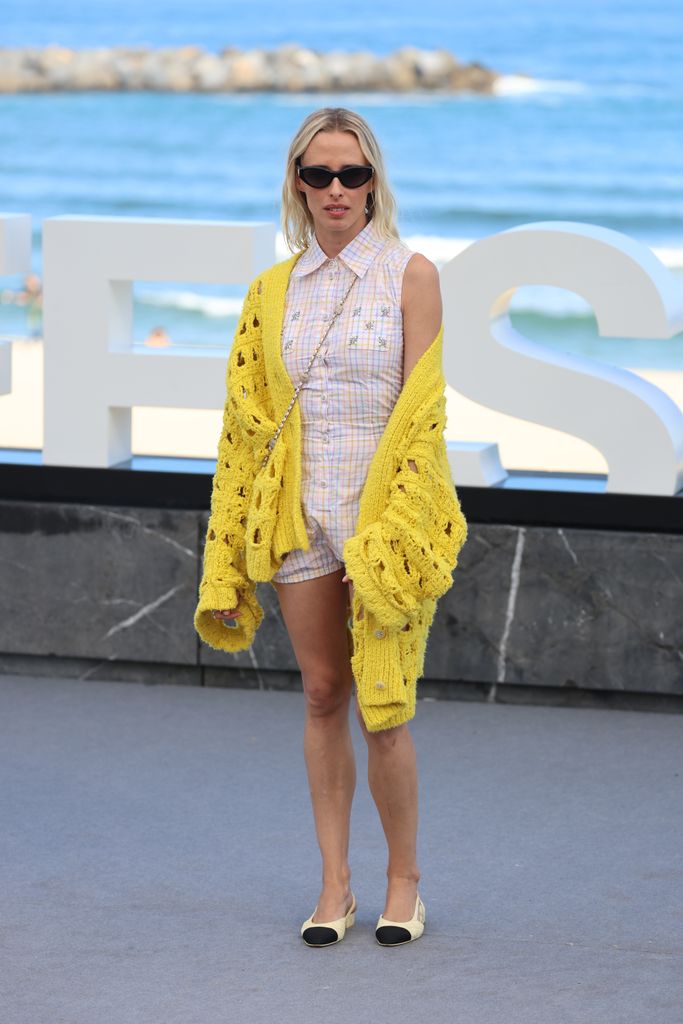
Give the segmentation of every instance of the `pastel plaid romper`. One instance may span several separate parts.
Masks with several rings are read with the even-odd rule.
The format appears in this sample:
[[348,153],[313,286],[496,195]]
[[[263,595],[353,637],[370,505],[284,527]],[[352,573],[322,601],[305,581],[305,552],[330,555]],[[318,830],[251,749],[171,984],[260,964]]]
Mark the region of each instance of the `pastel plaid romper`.
[[384,240],[377,235],[372,221],[332,260],[325,255],[315,236],[292,270],[286,297],[281,345],[283,361],[295,387],[324,331],[325,323],[355,277],[359,278],[313,363],[308,380],[299,393],[302,430],[302,471],[301,502],[310,542],[310,550],[294,549],[273,577],[276,582],[299,582],[343,569],[343,545],[355,532],[361,494],[372,458],[403,385],[403,323],[400,305],[403,273],[413,251],[398,239]]

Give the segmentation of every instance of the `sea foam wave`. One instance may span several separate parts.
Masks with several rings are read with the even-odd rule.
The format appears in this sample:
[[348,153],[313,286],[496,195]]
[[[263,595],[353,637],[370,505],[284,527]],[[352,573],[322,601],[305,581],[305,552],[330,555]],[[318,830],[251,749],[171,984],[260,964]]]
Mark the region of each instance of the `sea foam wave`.
[[531,94],[552,92],[553,93],[576,94],[589,92],[589,86],[585,83],[573,80],[535,78],[521,74],[502,75],[496,79],[493,85],[493,90],[496,95],[506,97],[525,96]]
[[157,292],[142,290],[136,296],[136,300],[143,305],[180,310],[199,313],[207,317],[219,318],[229,316],[238,316],[241,310],[243,300],[240,298],[205,295],[187,290],[178,290],[168,289]]
[[524,74],[504,74],[495,80],[492,87],[493,94],[501,98],[530,98],[556,95],[583,96],[589,100],[611,99],[629,101],[641,99],[648,100],[666,100],[675,105],[680,99],[681,94],[675,83],[663,85],[648,82],[630,81],[609,81],[589,83],[577,80],[535,78]]

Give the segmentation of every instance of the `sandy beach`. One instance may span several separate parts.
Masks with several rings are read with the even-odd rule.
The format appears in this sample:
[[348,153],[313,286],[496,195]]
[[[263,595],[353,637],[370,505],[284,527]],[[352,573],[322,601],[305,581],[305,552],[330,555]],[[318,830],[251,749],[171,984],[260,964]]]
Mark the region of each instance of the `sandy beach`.
[[[448,422],[446,436],[453,440],[498,442],[501,462],[508,469],[606,473],[607,465],[602,454],[583,441],[565,433],[515,418],[486,408],[467,399],[449,386],[447,400]],[[222,410],[165,409],[137,407],[133,410],[132,441],[134,454],[215,459],[222,418]],[[12,394],[0,396],[0,448],[43,449],[43,345],[42,340],[12,340]],[[632,371],[660,388],[683,410],[683,372],[639,369]]]

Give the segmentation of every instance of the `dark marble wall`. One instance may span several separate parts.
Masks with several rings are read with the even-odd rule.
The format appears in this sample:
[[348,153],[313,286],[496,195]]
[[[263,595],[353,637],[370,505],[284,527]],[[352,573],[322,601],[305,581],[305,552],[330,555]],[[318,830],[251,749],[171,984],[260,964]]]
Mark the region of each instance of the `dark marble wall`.
[[[469,539],[462,550],[451,590],[441,599],[429,638],[422,694],[443,695],[456,683],[494,700],[498,690],[546,688],[683,695],[683,535],[469,523]],[[274,588],[265,582],[257,586],[266,615],[251,650],[232,655],[214,651],[200,641],[193,628],[193,617],[208,513],[63,504],[0,502],[0,672],[19,671],[41,664],[54,675],[73,674],[97,678],[142,678],[198,684],[290,688],[301,682]]]

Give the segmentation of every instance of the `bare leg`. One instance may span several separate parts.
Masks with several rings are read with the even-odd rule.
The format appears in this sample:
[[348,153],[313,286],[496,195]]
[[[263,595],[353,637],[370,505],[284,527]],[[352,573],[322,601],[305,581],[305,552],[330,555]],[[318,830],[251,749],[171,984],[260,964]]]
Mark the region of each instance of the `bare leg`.
[[348,592],[341,580],[343,570],[298,583],[275,583],[283,617],[302,676],[305,698],[304,753],[317,837],[322,859],[322,885],[315,922],[335,920],[345,915],[351,905],[351,873],[348,860],[351,805],[356,783],[356,768],[348,715],[353,682],[346,632]]
[[370,789],[378,810],[388,846],[387,889],[384,916],[393,921],[407,921],[413,916],[420,874],[416,858],[416,848],[418,813],[418,788],[415,747],[407,723],[394,728],[372,733],[367,730],[357,703],[356,713],[368,746],[368,779]]

